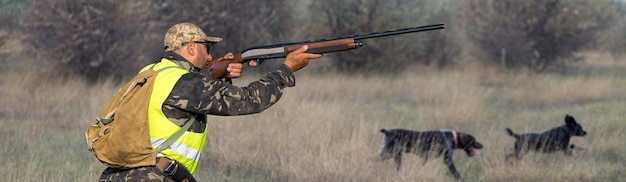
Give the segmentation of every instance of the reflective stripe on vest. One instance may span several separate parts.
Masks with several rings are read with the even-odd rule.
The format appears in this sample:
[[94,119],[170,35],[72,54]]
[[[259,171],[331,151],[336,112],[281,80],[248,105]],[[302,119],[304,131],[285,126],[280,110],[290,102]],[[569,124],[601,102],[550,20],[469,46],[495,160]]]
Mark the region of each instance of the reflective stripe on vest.
[[[153,148],[159,147],[168,138],[178,131],[181,127],[170,121],[164,114],[162,110],[162,106],[165,100],[170,95],[171,91],[181,76],[190,72],[182,69],[168,69],[158,73],[155,81],[148,108],[148,116],[151,141]],[[206,127],[203,133],[186,132],[168,148],[156,155],[159,157],[167,157],[180,163],[193,174],[195,173],[200,157],[201,152],[205,144],[208,129]],[[160,63],[155,63],[154,70],[158,70],[170,66],[177,66],[168,59],[162,59]],[[148,69],[153,65],[149,65],[142,70]]]

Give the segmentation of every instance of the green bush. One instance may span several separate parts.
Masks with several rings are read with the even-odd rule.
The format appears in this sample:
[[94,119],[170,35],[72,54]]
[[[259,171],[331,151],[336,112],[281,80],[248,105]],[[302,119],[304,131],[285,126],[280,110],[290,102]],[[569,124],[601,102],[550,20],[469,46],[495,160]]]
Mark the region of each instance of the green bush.
[[[14,35],[13,31],[15,31],[22,16],[24,11],[24,5],[25,5],[24,1],[18,0],[0,0],[0,23],[0,38],[0,46],[5,45],[8,40],[9,36]],[[5,57],[4,55],[0,55],[1,56]]]
[[24,9],[25,3],[23,0],[0,0],[0,22],[2,22],[2,24],[0,24],[0,29],[8,29],[14,27],[18,25],[19,21],[24,13]]
[[66,72],[78,74],[90,79],[95,80],[112,76],[120,78],[135,72],[137,68],[149,62],[157,59],[157,57],[148,57],[145,53],[156,49],[158,44],[152,41],[143,41],[157,38],[156,32],[163,32],[158,26],[148,21],[154,17],[150,2],[142,1],[121,2],[116,0],[101,0],[97,1],[85,0],[61,0],[49,1],[29,0],[30,12],[26,18],[24,25],[25,40],[31,43],[36,52],[45,56],[47,61],[52,61],[58,71],[62,73]]
[[619,10],[619,14],[618,21],[615,22],[615,26],[605,33],[603,33],[603,44],[600,44],[603,49],[610,51],[614,58],[620,58],[626,56],[626,1],[617,6]]
[[[442,22],[447,22],[445,7],[445,2],[427,2],[407,0],[394,1],[380,0],[349,0],[345,1],[321,1],[312,3],[310,9],[313,14],[312,18],[316,25],[311,27],[311,33],[328,35],[326,38],[339,37],[403,28],[435,24]],[[454,35],[449,29],[444,30],[439,30],[372,39],[367,39],[363,41],[365,45],[357,50],[335,54],[332,55],[334,67],[343,72],[396,72],[415,64],[419,64],[443,66],[452,60],[459,50],[451,40]]]
[[487,57],[484,61],[493,64],[503,64],[502,66],[508,68],[517,68],[524,67],[536,71],[542,71],[559,66],[564,63],[577,60],[575,52],[591,47],[597,40],[597,34],[608,28],[615,22],[617,15],[615,8],[616,1],[596,0],[572,0],[568,1],[554,0],[540,0],[528,1],[506,0],[499,1],[495,0],[470,0],[462,2],[465,14],[464,18],[467,23],[468,31],[468,36]]
[[204,29],[209,34],[226,38],[211,52],[214,57],[220,56],[227,52],[232,52],[236,53],[244,48],[273,42],[291,21],[284,11],[290,10],[285,1],[254,1],[250,2],[230,1],[219,1],[209,2],[198,0],[185,1],[185,2],[162,0],[158,1],[80,0],[58,0],[50,1],[28,0],[30,11],[24,24],[25,35],[24,39],[31,43],[38,54],[42,54],[55,64],[60,73],[66,72],[83,76],[91,80],[98,80],[112,76],[118,78],[126,78],[135,74],[137,70],[146,64],[159,60],[163,49],[163,36],[168,27],[174,24],[182,22],[192,22]]

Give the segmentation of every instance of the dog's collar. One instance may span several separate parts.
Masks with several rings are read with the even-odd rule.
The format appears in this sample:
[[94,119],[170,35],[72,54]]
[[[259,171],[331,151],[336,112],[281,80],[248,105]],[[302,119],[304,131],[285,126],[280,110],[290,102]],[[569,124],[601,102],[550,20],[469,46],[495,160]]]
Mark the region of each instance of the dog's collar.
[[455,148],[458,144],[457,139],[457,135],[456,131],[452,130],[451,132],[453,135],[454,146]]
[[453,141],[454,143],[453,142],[454,146],[452,147],[457,147],[458,145],[458,137],[456,131],[452,130],[439,130],[443,133],[444,132],[451,132],[453,136]]

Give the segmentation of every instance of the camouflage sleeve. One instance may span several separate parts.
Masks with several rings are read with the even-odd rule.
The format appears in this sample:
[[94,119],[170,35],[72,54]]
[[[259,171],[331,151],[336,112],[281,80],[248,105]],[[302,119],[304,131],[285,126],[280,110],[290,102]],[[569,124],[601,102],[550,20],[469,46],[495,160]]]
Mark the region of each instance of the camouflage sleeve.
[[176,84],[164,104],[184,111],[201,114],[222,115],[243,115],[261,112],[276,103],[282,95],[282,88],[295,86],[295,78],[293,73],[286,65],[282,65],[279,69],[269,74],[257,81],[251,83],[247,86],[243,87],[234,86],[226,82],[196,73],[191,73],[183,75]]

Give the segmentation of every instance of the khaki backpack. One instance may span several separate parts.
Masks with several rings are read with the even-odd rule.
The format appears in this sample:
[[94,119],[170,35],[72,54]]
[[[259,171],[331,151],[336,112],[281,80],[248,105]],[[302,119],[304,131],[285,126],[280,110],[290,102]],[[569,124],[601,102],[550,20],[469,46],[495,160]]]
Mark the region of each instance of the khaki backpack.
[[140,73],[124,85],[108,103],[100,111],[92,125],[88,127],[85,134],[89,150],[93,152],[97,159],[107,166],[120,169],[125,169],[146,166],[152,166],[156,164],[156,154],[170,145],[187,130],[193,121],[189,121],[176,133],[163,144],[156,149],[153,148],[150,139],[148,123],[148,104],[156,76],[160,71],[177,66],[163,68],[157,71],[153,70],[154,64],[151,68]]

